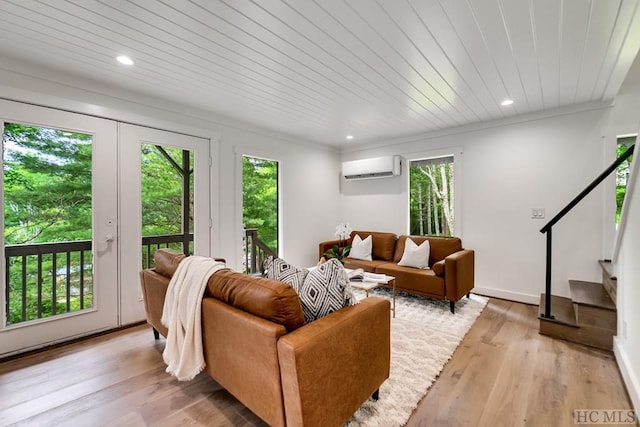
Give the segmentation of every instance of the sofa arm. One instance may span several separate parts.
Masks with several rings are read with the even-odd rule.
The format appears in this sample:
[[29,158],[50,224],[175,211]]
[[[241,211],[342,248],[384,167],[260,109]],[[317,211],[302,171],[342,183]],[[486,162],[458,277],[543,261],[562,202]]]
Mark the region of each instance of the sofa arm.
[[278,343],[278,351],[287,425],[311,427],[316,426],[341,426],[380,386],[389,377],[390,361],[390,301],[375,297],[363,299],[358,305],[344,308],[304,326],[281,338]]
[[146,316],[147,322],[157,331],[161,334],[166,337],[168,332],[167,328],[161,323],[161,319],[164,305],[164,301],[170,279],[156,272],[155,270],[148,269],[140,272],[141,286]]
[[332,249],[334,245],[339,245],[341,242],[341,240],[330,240],[332,241],[327,241],[319,243],[319,254],[318,259],[324,257],[324,253],[328,250]]
[[459,300],[465,295],[469,293],[474,287],[474,251],[466,249],[453,253],[445,258],[445,278],[446,296],[448,300],[454,302]]

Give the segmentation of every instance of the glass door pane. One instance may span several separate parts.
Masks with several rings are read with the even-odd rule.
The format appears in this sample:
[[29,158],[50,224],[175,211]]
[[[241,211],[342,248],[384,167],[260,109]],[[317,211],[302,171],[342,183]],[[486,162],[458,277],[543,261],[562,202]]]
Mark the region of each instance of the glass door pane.
[[153,258],[156,250],[160,248],[170,248],[188,254],[193,254],[193,241],[194,175],[192,166],[194,161],[194,155],[193,151],[166,146],[145,143],[141,145],[141,198],[142,220],[142,268],[154,268]]
[[120,123],[120,209],[121,291],[120,296],[121,318],[123,324],[134,323],[145,319],[144,307],[140,290],[139,275],[141,268],[153,268],[153,256],[156,250],[167,246],[182,251],[185,246],[189,254],[210,255],[210,203],[209,140],[172,132]]
[[6,280],[7,325],[93,308],[92,207],[92,135],[88,134],[16,123],[5,123],[3,135],[4,232]]

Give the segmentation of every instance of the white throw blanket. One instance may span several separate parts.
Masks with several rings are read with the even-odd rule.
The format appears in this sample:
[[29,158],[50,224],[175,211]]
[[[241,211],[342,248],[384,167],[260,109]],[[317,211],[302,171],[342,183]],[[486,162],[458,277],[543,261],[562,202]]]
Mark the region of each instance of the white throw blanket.
[[225,267],[225,264],[206,257],[196,256],[188,256],[178,266],[169,284],[165,298],[161,322],[168,330],[165,348],[162,356],[167,366],[166,371],[181,381],[187,381],[192,379],[205,368],[205,363],[203,354],[201,320],[201,310],[202,300],[208,280],[213,273]]

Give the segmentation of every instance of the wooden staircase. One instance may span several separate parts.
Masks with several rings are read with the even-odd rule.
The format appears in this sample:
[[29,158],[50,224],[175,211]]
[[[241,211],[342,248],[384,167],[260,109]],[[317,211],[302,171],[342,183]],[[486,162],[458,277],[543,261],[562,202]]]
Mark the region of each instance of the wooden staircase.
[[[610,261],[600,261],[603,271],[603,283],[569,280],[571,298],[551,295],[551,304],[553,319],[549,319],[539,316],[540,323],[539,330],[541,334],[581,344],[611,351],[613,347],[613,337],[616,333],[617,324],[616,295],[616,278]],[[545,294],[541,294],[540,313],[545,313]]]

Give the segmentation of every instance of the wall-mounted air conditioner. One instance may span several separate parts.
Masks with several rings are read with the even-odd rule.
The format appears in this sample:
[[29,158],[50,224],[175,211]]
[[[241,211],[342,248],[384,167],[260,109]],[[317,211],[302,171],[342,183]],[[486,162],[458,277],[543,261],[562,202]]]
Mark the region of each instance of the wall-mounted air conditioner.
[[401,174],[401,161],[400,156],[397,155],[389,156],[342,162],[342,174],[346,180],[350,180],[376,178],[397,176]]

